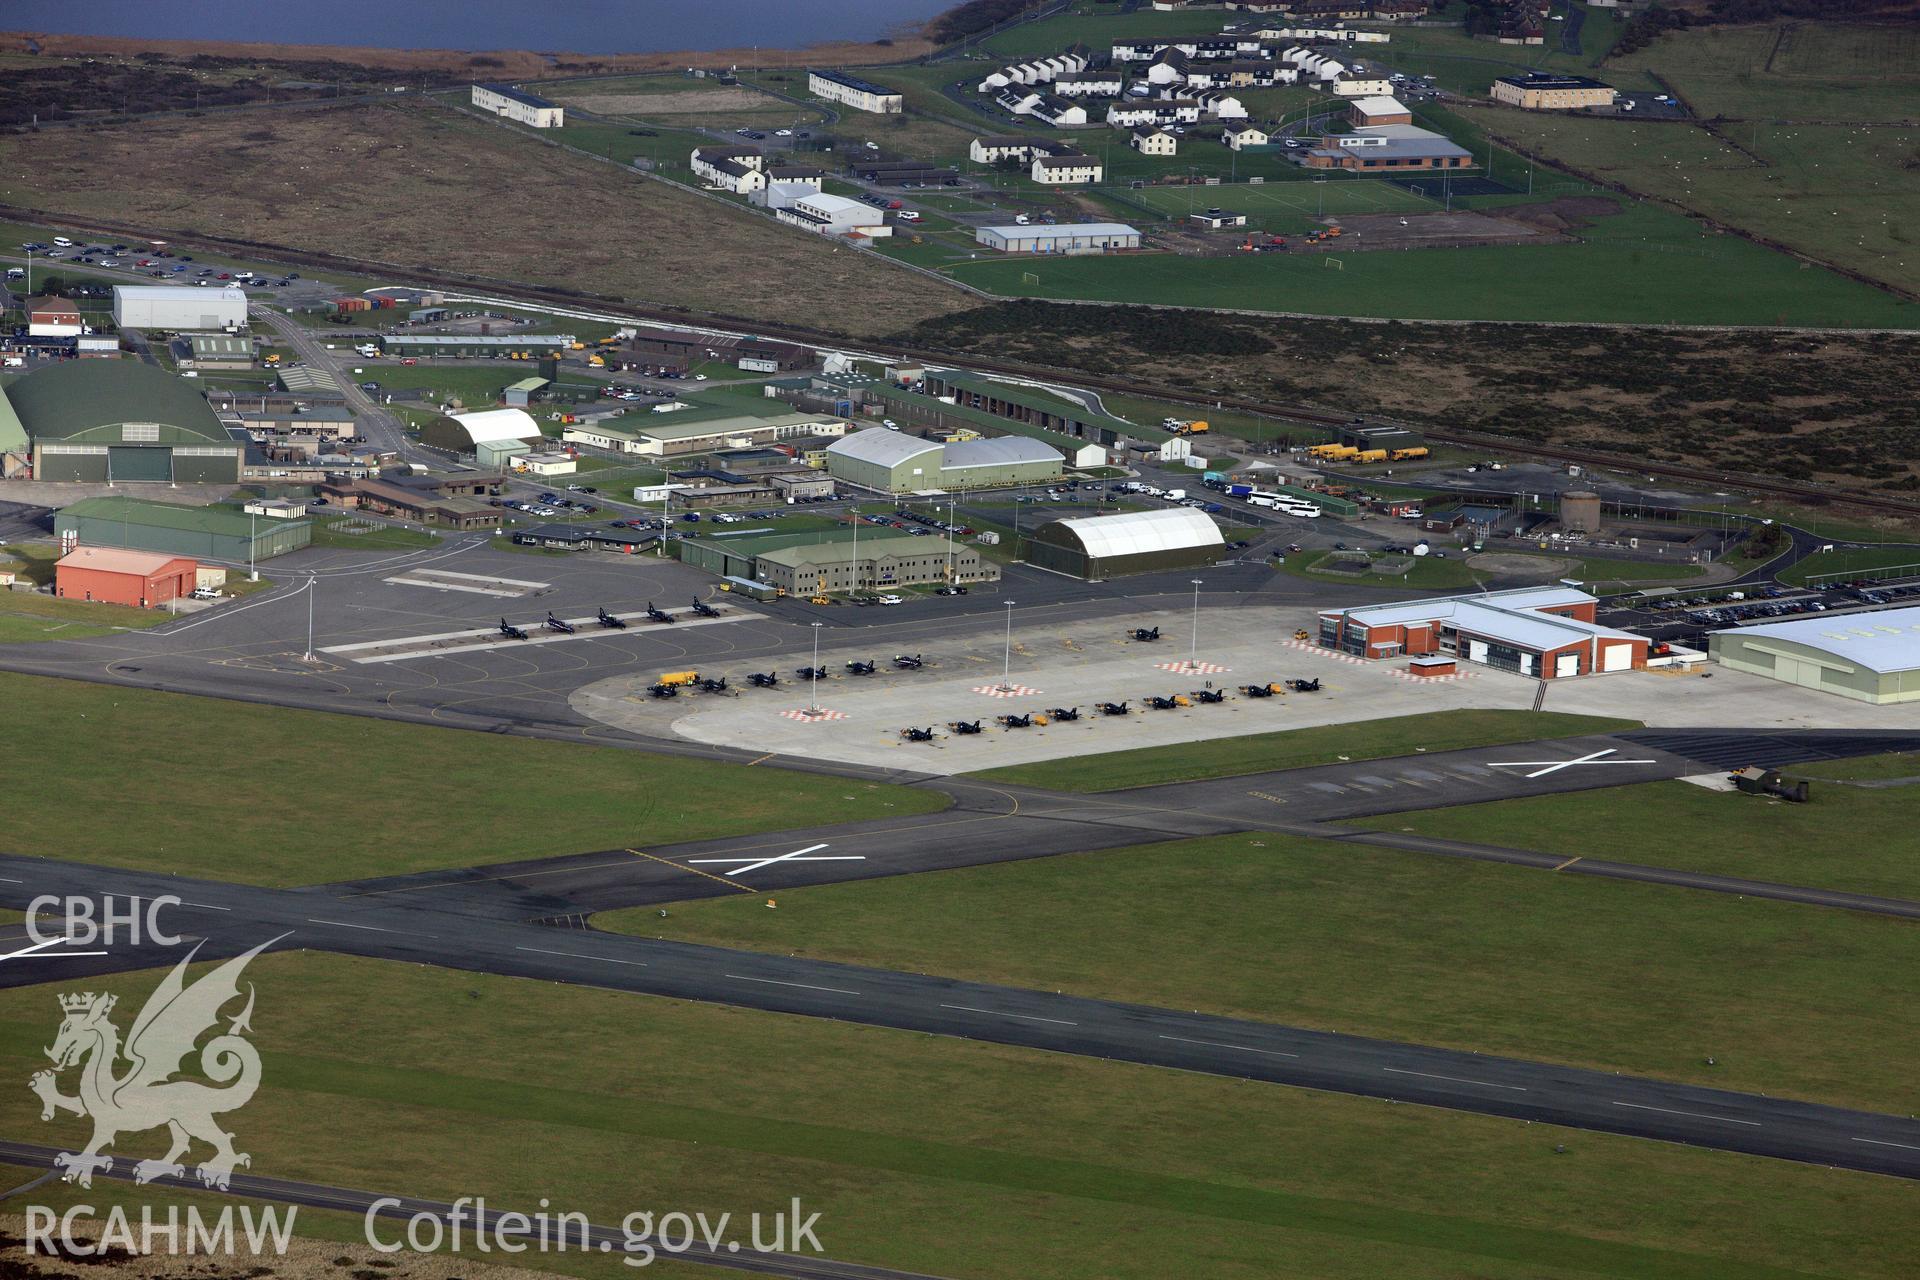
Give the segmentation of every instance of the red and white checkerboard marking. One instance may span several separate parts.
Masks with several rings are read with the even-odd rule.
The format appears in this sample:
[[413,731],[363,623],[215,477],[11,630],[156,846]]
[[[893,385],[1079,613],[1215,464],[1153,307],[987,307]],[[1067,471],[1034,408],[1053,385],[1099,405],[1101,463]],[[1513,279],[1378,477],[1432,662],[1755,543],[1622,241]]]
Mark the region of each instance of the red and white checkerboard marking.
[[1158,663],[1154,665],[1160,669],[1182,674],[1214,675],[1229,672],[1230,668],[1212,663],[1184,661]]
[[779,713],[782,717],[803,722],[836,721],[848,719],[846,713],[822,708],[816,709],[802,709],[783,710]]
[[1356,665],[1365,665],[1367,660],[1348,654],[1325,648],[1315,643],[1292,640],[1283,641],[1283,646],[1320,656]]
[[1005,686],[995,685],[973,687],[972,692],[992,697],[1009,698],[1039,695],[1043,691],[1018,684]]

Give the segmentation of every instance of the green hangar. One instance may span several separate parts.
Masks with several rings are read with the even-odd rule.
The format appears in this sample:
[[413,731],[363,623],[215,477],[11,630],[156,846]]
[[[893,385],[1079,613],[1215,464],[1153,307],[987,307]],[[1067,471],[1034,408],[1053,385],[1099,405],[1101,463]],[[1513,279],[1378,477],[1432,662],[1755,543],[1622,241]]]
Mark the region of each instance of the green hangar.
[[1219,526],[1203,512],[1182,506],[1166,509],[1061,519],[1042,525],[1027,542],[1026,555],[1030,565],[1094,582],[1128,574],[1201,567],[1217,563],[1225,546]]
[[4,392],[29,441],[34,479],[75,482],[238,483],[245,445],[233,437],[192,384],[139,361],[65,361],[39,369],[7,387]]
[[1845,615],[1833,615],[1712,632],[1708,645],[1711,656],[1725,667],[1873,704],[1920,702],[1920,606]]
[[945,444],[885,428],[873,428],[846,436],[825,450],[828,473],[852,485],[888,493],[981,488],[1046,482],[1060,478],[1064,462],[1063,454],[1039,441],[1016,435]]
[[78,545],[142,551],[236,564],[262,560],[309,546],[314,522],[304,518],[291,519],[251,516],[233,506],[196,507],[115,496],[83,499],[55,512],[55,533],[64,547],[70,540]]

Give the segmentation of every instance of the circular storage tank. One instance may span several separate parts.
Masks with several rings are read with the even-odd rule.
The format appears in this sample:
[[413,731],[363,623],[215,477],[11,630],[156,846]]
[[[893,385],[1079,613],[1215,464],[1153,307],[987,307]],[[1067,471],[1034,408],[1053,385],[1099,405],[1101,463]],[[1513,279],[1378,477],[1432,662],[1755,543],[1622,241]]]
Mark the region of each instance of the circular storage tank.
[[1601,498],[1597,493],[1589,491],[1567,491],[1560,496],[1559,519],[1564,530],[1588,533],[1598,533],[1601,527]]

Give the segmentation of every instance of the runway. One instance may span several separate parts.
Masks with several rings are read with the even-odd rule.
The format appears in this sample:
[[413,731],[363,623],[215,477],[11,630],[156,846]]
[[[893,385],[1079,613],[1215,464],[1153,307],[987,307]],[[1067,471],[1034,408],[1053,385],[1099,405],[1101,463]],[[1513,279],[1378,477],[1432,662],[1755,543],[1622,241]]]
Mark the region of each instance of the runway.
[[182,910],[191,927],[217,929],[237,947],[287,930],[285,945],[837,1020],[1402,1101],[1909,1177],[1920,1177],[1920,1121],[1566,1067],[1125,1004],[814,961],[444,914],[420,909],[86,869],[36,867],[28,860],[0,859],[0,873],[58,893],[65,886],[147,895],[169,886],[206,908],[225,907],[218,917]]

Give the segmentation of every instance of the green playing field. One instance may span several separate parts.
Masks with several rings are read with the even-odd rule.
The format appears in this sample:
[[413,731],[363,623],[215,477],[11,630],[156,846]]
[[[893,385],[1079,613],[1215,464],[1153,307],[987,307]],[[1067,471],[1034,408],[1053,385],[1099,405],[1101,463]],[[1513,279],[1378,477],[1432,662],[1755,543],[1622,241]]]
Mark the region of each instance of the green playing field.
[[1367,213],[1432,212],[1442,207],[1436,202],[1387,181],[1330,179],[1322,181],[1147,188],[1128,192],[1126,197],[1174,217],[1216,206],[1249,215],[1250,219],[1312,219],[1323,214],[1344,215]]

